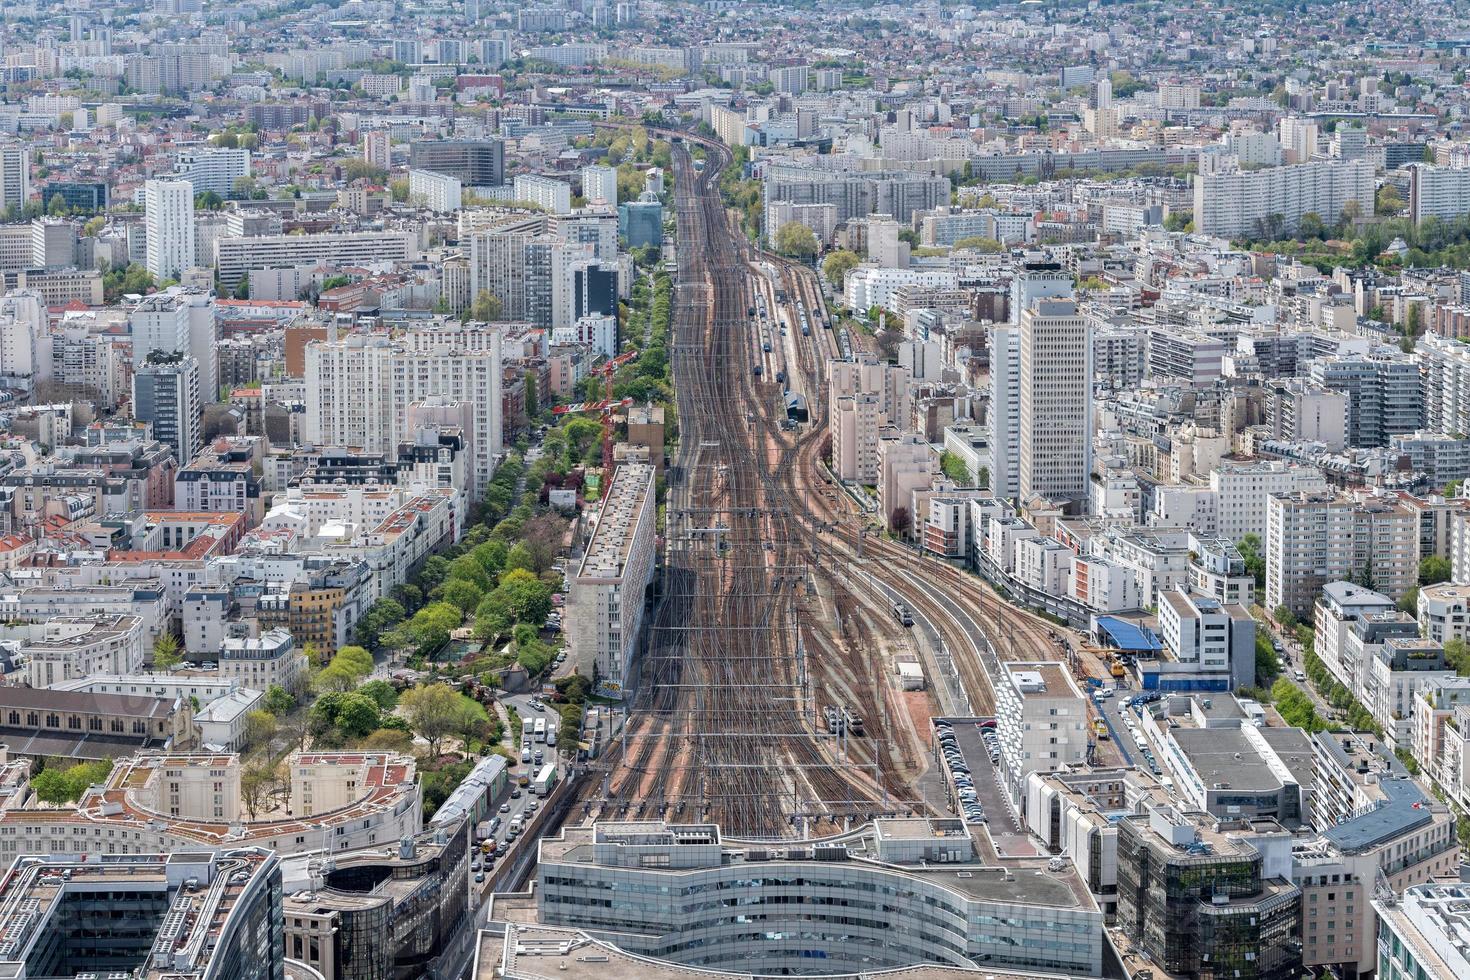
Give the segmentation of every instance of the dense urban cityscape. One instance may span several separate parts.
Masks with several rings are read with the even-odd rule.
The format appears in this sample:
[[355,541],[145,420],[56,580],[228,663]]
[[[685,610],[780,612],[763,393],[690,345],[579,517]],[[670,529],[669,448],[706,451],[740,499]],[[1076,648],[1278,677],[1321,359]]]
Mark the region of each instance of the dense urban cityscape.
[[849,980],[1461,980],[1470,976],[1470,206],[1470,8],[1462,3],[1096,0],[890,4],[860,0],[405,0],[4,0],[0,34],[0,980],[658,980],[810,976]]

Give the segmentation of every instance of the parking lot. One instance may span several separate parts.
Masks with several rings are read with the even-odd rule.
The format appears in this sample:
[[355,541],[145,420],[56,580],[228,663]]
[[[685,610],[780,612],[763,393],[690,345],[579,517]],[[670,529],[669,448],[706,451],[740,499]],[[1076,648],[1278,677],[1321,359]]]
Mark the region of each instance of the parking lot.
[[[997,770],[992,758],[992,751],[985,734],[993,729],[982,725],[993,724],[993,719],[967,718],[935,718],[933,746],[939,770],[944,773],[950,803],[958,814],[971,824],[986,823],[992,836],[1021,834],[1021,830],[1000,786]],[[970,772],[957,771],[956,764]]]

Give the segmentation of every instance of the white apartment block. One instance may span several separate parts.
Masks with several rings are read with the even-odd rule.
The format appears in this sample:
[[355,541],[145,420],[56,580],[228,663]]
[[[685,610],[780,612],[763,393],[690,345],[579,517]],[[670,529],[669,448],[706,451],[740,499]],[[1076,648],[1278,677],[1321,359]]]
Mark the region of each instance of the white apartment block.
[[990,331],[990,357],[991,396],[988,411],[992,460],[991,485],[997,495],[1007,498],[1017,498],[1020,493],[1020,333],[1014,326],[997,326]]
[[1470,636],[1470,585],[1447,582],[1431,585],[1421,586],[1418,593],[1417,618],[1421,635],[1431,641],[1442,645],[1450,639],[1464,639]]
[[[409,260],[416,255],[416,236],[410,232],[334,233],[217,238],[214,243],[214,262],[222,285],[227,289],[234,289],[243,278],[258,269],[276,269],[325,264],[331,266],[364,265],[368,266]],[[191,230],[189,254],[193,254]]]
[[248,149],[221,147],[198,147],[180,151],[177,157],[177,175],[191,184],[196,195],[211,192],[225,198],[233,192],[235,180],[251,175],[251,155]]
[[991,515],[985,529],[986,555],[997,568],[1008,574],[1015,573],[1019,541],[1041,537],[1036,528],[1022,518],[1006,513]]
[[1325,585],[1315,603],[1313,613],[1314,635],[1314,651],[1330,672],[1346,686],[1353,687],[1352,679],[1356,671],[1356,643],[1350,646],[1349,635],[1358,622],[1392,615],[1396,608],[1394,601],[1383,594],[1346,581],[1335,581]]
[[880,430],[887,426],[906,430],[910,413],[909,370],[876,361],[848,361],[828,360],[828,397],[830,429],[833,435],[833,470],[839,479],[877,486],[881,472],[879,443]]
[[245,687],[259,691],[267,691],[273,685],[279,685],[287,691],[299,691],[306,681],[308,668],[305,655],[296,648],[290,633],[283,629],[270,629],[257,637],[227,638],[219,650],[218,673],[221,678],[238,680]]
[[148,354],[156,350],[169,354],[188,354],[198,361],[202,396],[213,402],[218,378],[218,354],[219,330],[214,299],[210,292],[176,286],[144,298],[128,312],[128,322],[133,341],[133,363],[140,366]]
[[618,201],[617,172],[616,168],[602,165],[589,165],[581,169],[582,185],[582,197],[589,202],[600,200],[610,205],[616,205]]
[[1312,493],[1327,492],[1328,485],[1320,469],[1314,466],[1270,460],[1248,462],[1222,461],[1209,473],[1210,490],[1216,495],[1214,510],[1217,515],[1216,533],[1236,543],[1251,532],[1264,538],[1267,524],[1267,503],[1270,495],[1280,493]]
[[188,180],[149,179],[145,184],[146,269],[157,280],[177,277],[195,266],[194,188]]
[[995,685],[997,728],[1004,785],[1018,808],[1024,807],[1026,778],[1032,772],[1051,772],[1086,761],[1088,745],[1087,702],[1064,664],[1057,662],[1005,662]]
[[1091,453],[1091,403],[1088,328],[1071,300],[1040,300],[1020,312],[1019,494],[1024,500],[1036,494],[1058,503],[1087,500]]
[[31,153],[29,147],[22,143],[8,142],[0,144],[0,212],[12,207],[19,212],[28,200],[30,187],[29,178]]
[[533,174],[518,174],[514,178],[513,193],[514,199],[532,202],[553,214],[565,214],[571,212],[571,188],[569,182]]
[[1015,545],[1014,572],[1016,579],[1033,588],[1052,596],[1063,596],[1067,594],[1075,556],[1071,549],[1056,539],[1039,537],[1020,538]]
[[90,585],[83,587],[41,586],[25,586],[0,593],[0,619],[7,621],[23,620],[34,623],[42,623],[64,616],[115,617],[137,617],[143,625],[145,643],[150,646],[170,617],[169,605],[160,582],[138,582],[135,586],[119,585]]
[[957,288],[958,280],[955,272],[945,269],[932,270],[885,268],[862,266],[849,272],[844,283],[846,305],[851,309],[865,311],[875,306],[891,309],[897,291],[903,286],[912,285],[930,289],[951,290]]
[[594,676],[601,691],[620,698],[627,684],[643,618],[645,591],[652,580],[655,558],[655,511],[654,468],[648,464],[626,463],[618,467],[599,514],[586,554],[570,583],[566,619],[570,652],[574,663]]
[[391,452],[413,436],[408,417],[408,406],[439,396],[474,406],[473,431],[466,433],[477,486],[488,485],[503,447],[501,328],[457,328],[412,330],[392,340],[353,335],[340,340],[308,344],[305,357],[306,407],[302,438],[320,445],[360,447],[368,452]]
[[1411,219],[1416,225],[1432,217],[1448,223],[1470,212],[1470,170],[1419,164],[1409,167],[1411,173],[1409,202]]
[[1266,609],[1284,604],[1300,617],[1308,617],[1322,588],[1330,582],[1370,580],[1374,587],[1396,600],[1417,584],[1419,530],[1416,515],[1396,500],[1367,497],[1356,498],[1325,493],[1272,494],[1268,499],[1266,547]]
[[1144,607],[1143,596],[1134,569],[1112,559],[1094,556],[1078,556],[1074,562],[1071,595],[1081,604],[1100,613],[1109,613],[1136,610]]
[[409,174],[409,203],[440,213],[446,213],[458,210],[462,203],[462,185],[457,177],[428,170],[410,169]]
[[[1198,233],[1230,238],[1261,237],[1295,232],[1304,213],[1316,213],[1327,226],[1337,222],[1348,202],[1355,202],[1362,214],[1373,214],[1376,187],[1372,165],[1364,161],[1317,161],[1255,170],[1197,174],[1194,187],[1194,225]],[[1273,215],[1280,215],[1281,227],[1273,227]]]
[[1470,347],[1454,339],[1428,332],[1419,340],[1416,353],[1421,372],[1424,398],[1425,429],[1432,432],[1470,432]]

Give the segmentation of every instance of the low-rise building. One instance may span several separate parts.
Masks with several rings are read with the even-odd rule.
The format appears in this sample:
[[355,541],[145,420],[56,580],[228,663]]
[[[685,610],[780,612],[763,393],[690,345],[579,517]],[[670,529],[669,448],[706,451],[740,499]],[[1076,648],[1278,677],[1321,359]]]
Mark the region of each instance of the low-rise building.
[[257,691],[266,691],[273,685],[278,685],[288,691],[299,691],[305,683],[308,666],[304,655],[296,646],[293,636],[283,629],[269,629],[257,637],[228,637],[219,649],[218,670],[222,678],[238,680],[243,685]]
[[40,625],[20,628],[33,636],[21,644],[21,654],[27,658],[27,674],[32,687],[49,687],[59,682],[101,673],[128,673],[142,669],[147,648],[142,619],[135,616],[59,616]]

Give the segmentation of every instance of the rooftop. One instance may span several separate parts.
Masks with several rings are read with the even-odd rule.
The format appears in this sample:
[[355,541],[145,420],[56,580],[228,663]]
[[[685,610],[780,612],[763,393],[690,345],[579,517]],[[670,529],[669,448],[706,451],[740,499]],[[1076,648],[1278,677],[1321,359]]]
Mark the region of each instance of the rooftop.
[[78,904],[105,902],[114,894],[136,909],[126,926],[147,944],[136,949],[137,962],[126,975],[144,980],[167,977],[171,980],[217,975],[221,964],[212,962],[227,923],[253,887],[278,866],[276,857],[264,849],[242,849],[222,852],[207,851],[149,855],[79,855],[67,857],[18,857],[0,889],[0,976],[56,976],[115,971],[118,958],[128,954],[113,948],[100,961],[92,958],[87,944],[48,941],[52,928],[73,932],[65,920],[76,914]]
[[[470,980],[553,980],[701,980],[757,980],[758,974],[710,970],[685,966],[628,953],[609,943],[598,940],[577,929],[547,926],[509,925],[503,935],[489,930],[480,931]],[[842,980],[1024,980],[1070,980],[1064,975],[935,966],[918,966],[840,974]]]
[[631,553],[639,520],[644,511],[645,500],[653,491],[654,468],[648,464],[625,463],[617,469],[597,520],[597,524],[578,573],[578,578],[607,579],[620,578]]
[[[717,825],[668,824],[660,821],[601,822],[592,826],[566,827],[561,837],[540,840],[538,861],[619,868],[621,856],[608,845],[683,847],[671,866],[657,869],[671,875],[696,874],[713,866],[727,867],[747,863],[795,862],[824,867],[846,863],[917,876],[971,900],[1082,909],[1094,907],[1088,888],[1069,861],[1064,868],[1052,868],[1046,858],[997,857],[988,839],[974,839],[963,822],[953,819],[909,818],[877,821],[833,837],[777,842],[724,838]],[[943,851],[944,858],[922,856]]]

